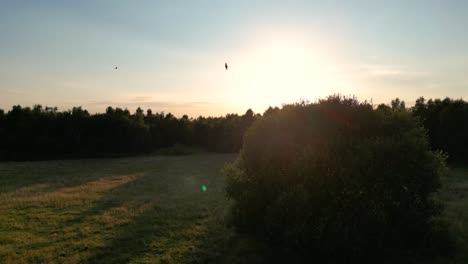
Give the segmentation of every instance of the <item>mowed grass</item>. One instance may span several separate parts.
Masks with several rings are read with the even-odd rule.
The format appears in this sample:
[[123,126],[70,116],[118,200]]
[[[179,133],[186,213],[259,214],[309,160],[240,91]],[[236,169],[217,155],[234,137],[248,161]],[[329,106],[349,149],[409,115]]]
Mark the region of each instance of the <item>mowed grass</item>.
[[[268,249],[248,237],[235,234],[225,223],[225,216],[230,204],[224,194],[224,179],[220,172],[224,164],[237,158],[235,154],[197,154],[184,156],[154,156],[108,159],[0,163],[0,263],[258,263],[267,262],[265,255]],[[468,168],[457,167],[443,181],[443,188],[436,196],[447,207],[440,219],[448,225],[450,234],[457,247],[453,257],[435,260],[430,263],[468,263]],[[201,186],[206,186],[205,192]]]
[[448,175],[442,179],[442,187],[436,197],[445,207],[443,213],[439,218],[448,228],[448,232],[450,237],[450,244],[452,244],[452,256],[448,258],[443,258],[434,260],[434,263],[468,263],[468,166],[458,166],[451,169]]
[[0,163],[0,263],[222,263],[262,262],[258,256],[259,248],[253,240],[237,236],[224,223],[224,218],[229,205],[224,193],[224,180],[220,172],[224,164],[235,159],[236,155],[228,154],[200,154],[185,156],[156,156],[125,158],[7,163]]

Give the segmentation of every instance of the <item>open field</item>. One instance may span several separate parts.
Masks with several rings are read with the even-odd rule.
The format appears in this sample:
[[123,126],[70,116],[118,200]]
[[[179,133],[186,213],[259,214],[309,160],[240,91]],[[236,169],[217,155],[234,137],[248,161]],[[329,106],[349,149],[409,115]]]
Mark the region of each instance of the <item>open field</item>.
[[[250,239],[236,235],[224,225],[224,217],[229,204],[224,195],[224,180],[219,171],[224,163],[236,159],[234,154],[199,154],[186,156],[152,156],[128,158],[9,163],[0,163],[0,263],[216,263],[260,263],[263,248]],[[438,196],[448,207],[441,218],[450,223],[450,229],[459,247],[468,248],[468,169],[459,168],[451,171],[450,177],[443,179],[444,187]],[[466,251],[460,251],[455,259],[440,261],[444,263],[467,263]],[[204,184],[207,191],[201,190]]]
[[[222,223],[228,203],[223,192],[223,179],[219,171],[225,162],[234,160],[236,155],[202,154],[189,156],[169,157],[155,156],[130,158],[8,163],[0,163],[0,263],[174,263],[243,262],[254,255],[248,252],[250,242],[233,235]],[[201,190],[204,184],[207,191]]]

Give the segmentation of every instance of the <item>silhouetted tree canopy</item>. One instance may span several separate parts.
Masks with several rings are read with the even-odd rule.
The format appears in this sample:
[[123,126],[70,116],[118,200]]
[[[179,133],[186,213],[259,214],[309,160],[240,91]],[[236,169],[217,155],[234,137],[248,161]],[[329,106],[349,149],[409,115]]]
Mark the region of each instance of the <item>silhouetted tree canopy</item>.
[[[128,109],[107,107],[104,113],[90,115],[88,111],[79,106],[66,111],[58,111],[57,107],[42,106],[38,104],[30,108],[17,105],[7,112],[0,109],[0,160],[11,159],[41,159],[75,157],[85,157],[145,153],[165,147],[169,147],[177,143],[192,146],[204,148],[210,151],[227,152],[235,152],[241,148],[244,132],[253,122],[261,116],[248,109],[244,115],[228,114],[223,117],[204,117],[190,118],[184,114],[180,119],[170,113],[154,112],[150,109],[145,110],[139,107],[132,115]],[[375,108],[383,112],[405,111],[417,116],[426,129],[433,149],[439,149],[447,153],[451,161],[468,161],[468,103],[462,100],[444,99],[426,100],[420,97],[413,108],[406,108],[405,102],[397,98],[387,105],[382,103]],[[263,113],[264,117],[279,113],[280,107],[270,107]]]
[[303,102],[287,105],[260,118],[247,130],[239,159],[225,168],[227,194],[233,201],[230,220],[238,230],[257,236],[278,250],[297,260],[310,257],[315,263],[398,263],[401,257],[409,256],[424,247],[430,240],[431,228],[430,221],[439,211],[431,195],[439,188],[439,177],[445,172],[444,155],[431,151],[424,129],[399,100],[393,100],[391,107],[381,106],[376,109],[368,103],[360,103],[356,99],[337,96],[332,96],[315,103]]
[[9,112],[0,111],[0,159],[7,160],[38,159],[104,156],[116,154],[130,154],[147,153],[164,147],[168,147],[178,143],[220,152],[234,152],[240,149],[244,132],[257,117],[252,110],[248,110],[245,115],[229,114],[224,117],[201,117],[191,120],[186,114],[179,119],[170,113],[155,112],[148,108],[145,116],[143,108],[138,107],[132,115],[128,109],[107,107],[105,113],[91,115],[81,107],[74,107],[70,110],[61,112],[55,107],[44,107],[35,104],[32,108],[15,105]]
[[413,114],[419,118],[428,132],[431,144],[433,148],[442,150],[449,155],[449,159],[453,161],[468,162],[468,103],[460,99],[456,100],[446,98],[442,100],[438,99],[426,101],[422,96],[416,102],[414,107],[411,109]]

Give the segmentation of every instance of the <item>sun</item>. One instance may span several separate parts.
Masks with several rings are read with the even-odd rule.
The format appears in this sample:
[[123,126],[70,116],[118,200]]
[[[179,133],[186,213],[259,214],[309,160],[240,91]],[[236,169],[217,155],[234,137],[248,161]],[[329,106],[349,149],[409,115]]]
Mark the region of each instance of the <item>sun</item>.
[[285,38],[262,41],[256,44],[254,48],[244,55],[242,59],[238,62],[237,69],[233,70],[236,87],[239,87],[240,91],[238,100],[242,101],[250,105],[259,111],[262,111],[272,104],[278,106],[284,103],[289,103],[304,99],[312,100],[316,98],[325,96],[338,86],[342,85],[342,81],[340,80],[334,56],[308,41]]

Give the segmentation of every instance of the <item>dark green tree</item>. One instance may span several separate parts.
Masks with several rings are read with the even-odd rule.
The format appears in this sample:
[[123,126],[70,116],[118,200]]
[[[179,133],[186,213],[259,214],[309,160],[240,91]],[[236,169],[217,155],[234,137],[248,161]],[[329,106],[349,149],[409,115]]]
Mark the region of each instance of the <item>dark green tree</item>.
[[[309,257],[317,262],[338,263],[377,263],[384,259],[398,261],[423,247],[423,242],[431,233],[430,219],[438,213],[438,207],[430,196],[439,188],[439,177],[445,172],[444,157],[430,150],[425,131],[408,111],[394,111],[383,108],[374,109],[370,104],[358,102],[355,98],[332,96],[317,103],[302,102],[283,106],[281,110],[264,116],[255,122],[248,130],[244,138],[243,148],[237,161],[225,168],[227,194],[234,202],[231,211],[231,221],[237,229],[254,235],[268,243],[278,251],[290,256]],[[402,103],[397,103],[393,109],[402,109]]]

